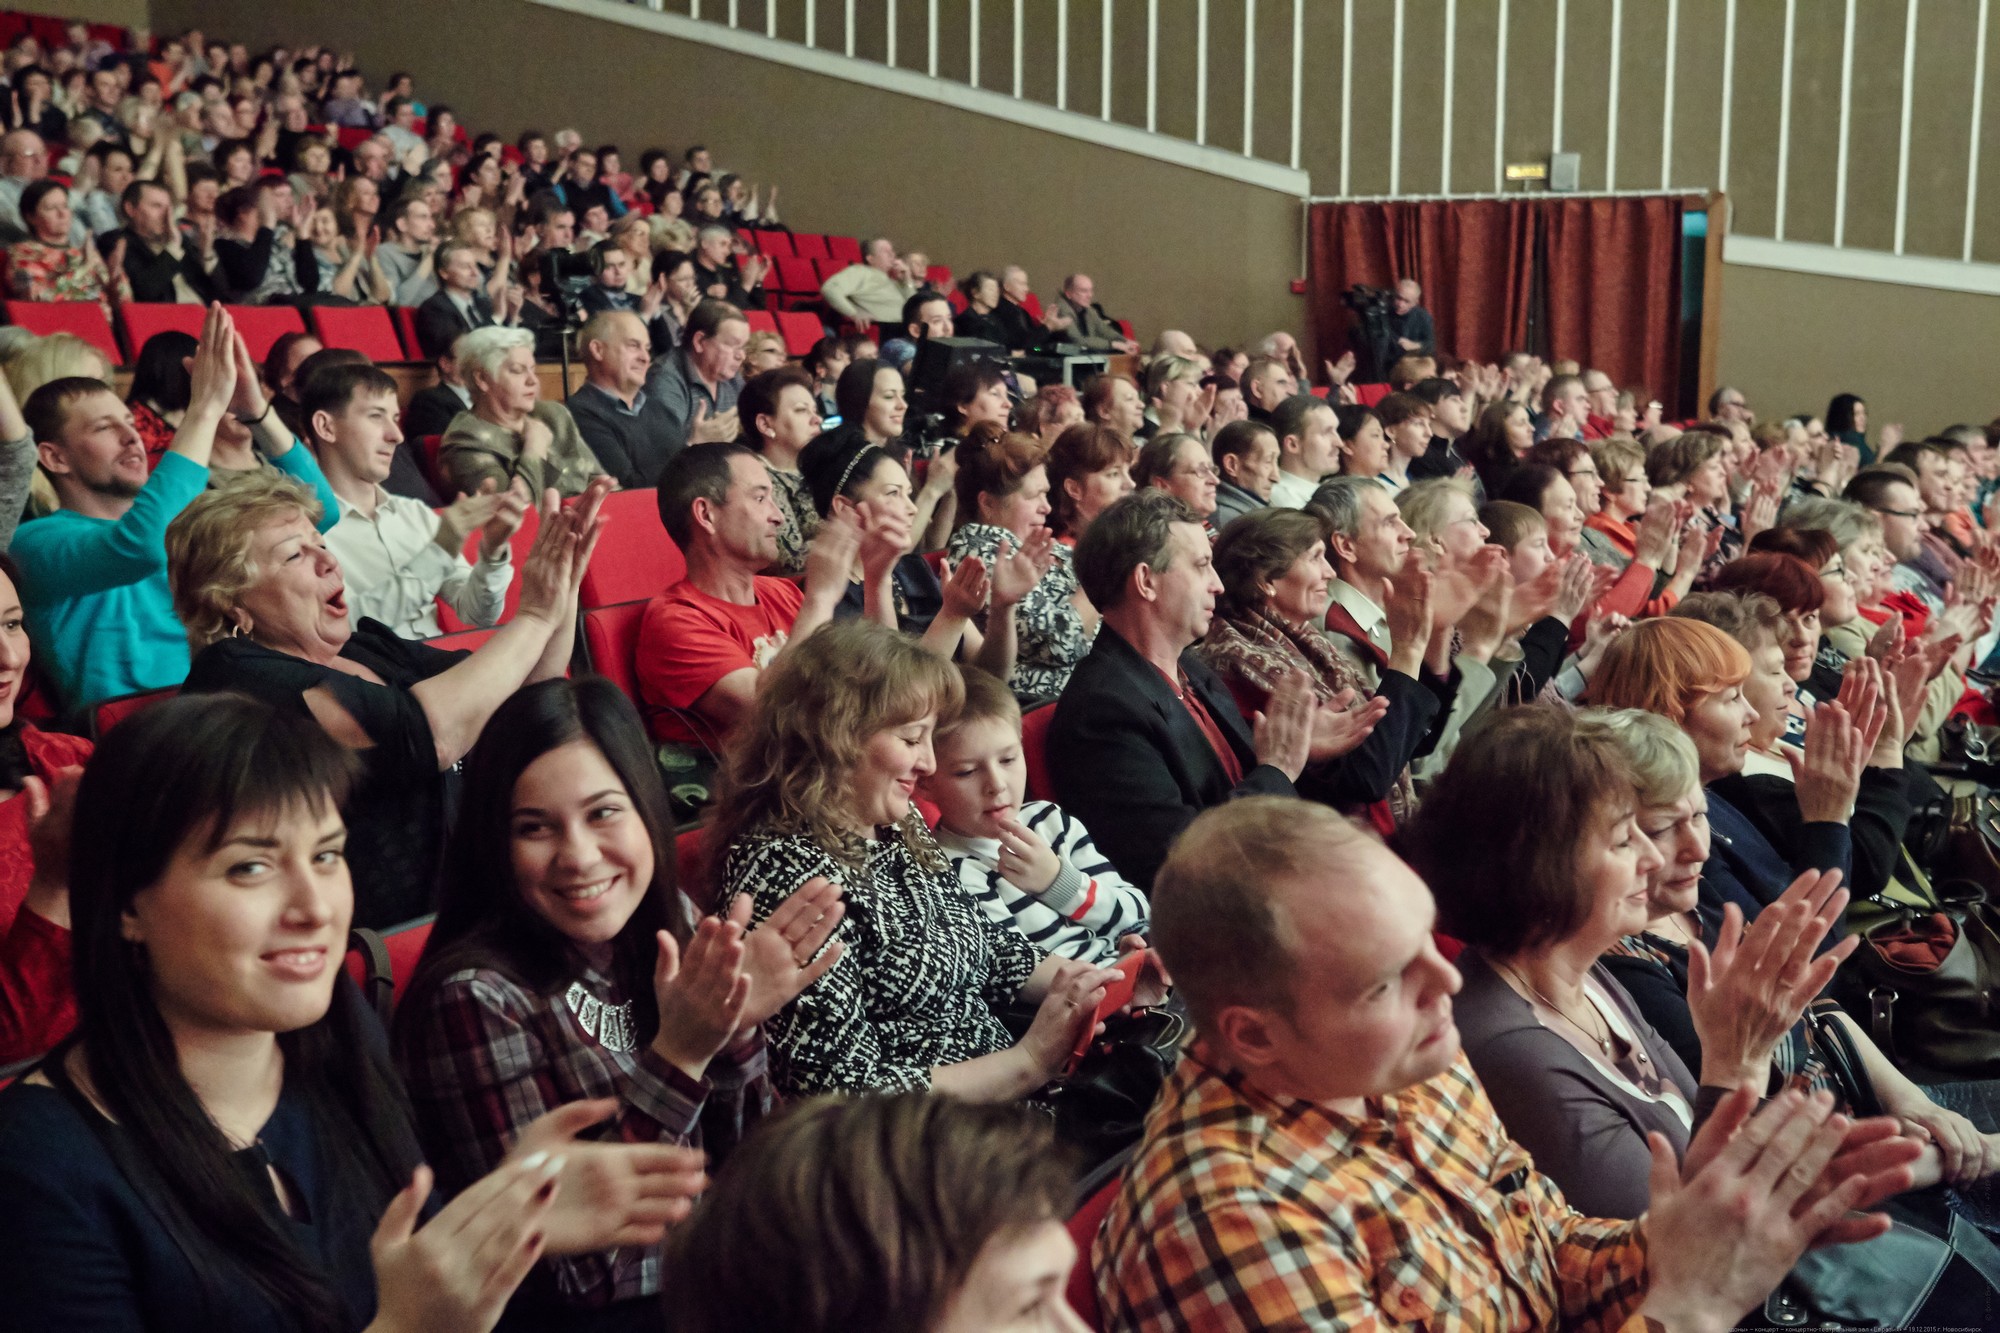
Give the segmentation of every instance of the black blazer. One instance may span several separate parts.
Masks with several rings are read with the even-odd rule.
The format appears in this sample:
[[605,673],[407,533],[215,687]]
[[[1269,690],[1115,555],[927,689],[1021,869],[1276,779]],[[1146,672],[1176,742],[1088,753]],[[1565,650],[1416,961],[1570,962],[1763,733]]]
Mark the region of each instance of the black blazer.
[[1059,700],[1047,738],[1047,760],[1062,808],[1082,821],[1121,876],[1148,890],[1175,837],[1204,810],[1241,795],[1298,795],[1294,784],[1277,768],[1257,763],[1250,731],[1226,687],[1191,649],[1179,661],[1190,688],[1213,718],[1245,774],[1233,788],[1206,736],[1160,673],[1108,625],[1102,625],[1090,652],[1076,667]]
[[452,344],[463,333],[495,323],[489,299],[483,291],[476,292],[473,298],[474,320],[469,321],[444,289],[440,289],[418,307],[415,318],[418,341],[424,356],[432,361],[449,351]]

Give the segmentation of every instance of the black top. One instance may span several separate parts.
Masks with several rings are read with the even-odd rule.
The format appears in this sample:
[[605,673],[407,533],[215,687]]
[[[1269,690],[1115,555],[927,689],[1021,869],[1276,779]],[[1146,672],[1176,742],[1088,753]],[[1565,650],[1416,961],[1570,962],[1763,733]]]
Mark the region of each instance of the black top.
[[[741,270],[732,262],[719,269],[708,267],[697,257],[694,261],[697,286],[706,298],[723,300],[745,311],[762,308],[762,288],[746,289],[741,284]],[[719,294],[713,289],[718,286],[725,289]]]
[[[1913,811],[1907,792],[1907,770],[1864,767],[1854,809],[1847,824],[1851,845],[1851,871],[1845,882],[1854,898],[1861,899],[1881,893],[1900,865],[1900,848]],[[1739,773],[1709,783],[1710,798],[1719,795],[1749,819],[1780,854],[1795,861],[1806,827],[1797,802],[1794,782],[1774,775],[1747,775]]]
[[363,775],[346,809],[355,900],[353,925],[380,929],[435,911],[437,871],[451,806],[455,803],[456,769],[440,773],[434,738],[426,714],[409,687],[448,669],[467,655],[401,639],[381,623],[363,617],[340,655],[377,673],[385,686],[263,646],[247,638],[223,639],[196,654],[184,688],[189,692],[236,690],[310,717],[304,693],[326,687],[374,743],[363,752]]
[[192,243],[184,242],[182,256],[177,261],[167,249],[152,250],[141,237],[128,228],[114,235],[112,242],[121,237],[125,242],[123,267],[132,289],[132,298],[136,303],[169,304],[178,302],[174,281],[177,273],[204,302],[219,299],[220,294],[211,278],[203,269],[196,248]]
[[1090,652],[1078,663],[1060,697],[1047,737],[1048,770],[1054,775],[1059,805],[1091,829],[1099,847],[1127,882],[1150,887],[1173,839],[1204,810],[1244,794],[1297,795],[1294,783],[1275,767],[1257,763],[1249,730],[1226,687],[1191,649],[1180,657],[1181,675],[1217,726],[1244,773],[1241,782],[1231,787],[1223,765],[1201,728],[1165,677],[1107,624],[1101,626]]
[[[280,1333],[300,1327],[288,1311],[274,1304],[238,1271],[209,1271],[206,1282],[180,1241],[162,1225],[156,1183],[136,1184],[118,1160],[137,1155],[125,1132],[72,1092],[19,1082],[0,1095],[0,1293],[4,1293],[7,1329],[72,1333],[180,1333]],[[366,1148],[335,1141],[329,1116],[304,1089],[288,1081],[255,1144],[234,1157],[254,1192],[277,1214],[280,1208],[267,1168],[281,1172],[298,1206],[288,1228],[304,1257],[316,1265],[346,1312],[345,1327],[361,1330],[375,1314],[376,1286],[368,1245],[379,1215],[369,1201],[376,1189],[347,1175]],[[341,982],[334,1001],[363,1007],[351,985]],[[414,1141],[394,1149],[414,1163]],[[370,1018],[363,1030],[382,1040]]]
[[419,345],[425,358],[432,361],[448,351],[461,334],[496,323],[489,298],[482,287],[472,295],[473,318],[469,320],[445,289],[441,288],[418,307],[414,319]]
[[239,300],[252,294],[264,283],[271,264],[276,238],[272,228],[260,228],[253,241],[246,242],[229,235],[218,236],[215,245],[222,281],[229,294]]
[[[894,567],[892,577],[894,600],[899,627],[904,633],[920,636],[927,632],[932,622],[943,608],[943,589],[937,573],[921,555],[911,554],[901,558]],[[836,620],[866,614],[865,586],[851,581],[833,613]]]
[[983,340],[996,343],[1014,350],[1023,350],[1010,340],[1017,335],[999,317],[998,311],[982,315],[975,312],[969,307],[954,315],[954,332],[957,337]]
[[667,462],[686,446],[683,426],[665,402],[641,390],[643,397],[636,411],[627,409],[615,396],[588,381],[569,396],[567,404],[581,434],[607,475],[615,477],[623,489],[652,489]]
[[420,442],[424,437],[445,435],[451,421],[461,412],[469,410],[469,401],[461,398],[451,386],[441,383],[424,389],[413,395],[406,410],[403,425],[406,443]]

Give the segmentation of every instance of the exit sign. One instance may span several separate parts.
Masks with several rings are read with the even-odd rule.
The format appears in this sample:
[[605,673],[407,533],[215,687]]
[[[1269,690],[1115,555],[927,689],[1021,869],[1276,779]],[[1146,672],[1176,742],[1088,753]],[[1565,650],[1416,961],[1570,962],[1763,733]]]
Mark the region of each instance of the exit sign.
[[1546,162],[1510,163],[1505,166],[1505,179],[1512,181],[1538,181],[1547,179],[1548,169]]

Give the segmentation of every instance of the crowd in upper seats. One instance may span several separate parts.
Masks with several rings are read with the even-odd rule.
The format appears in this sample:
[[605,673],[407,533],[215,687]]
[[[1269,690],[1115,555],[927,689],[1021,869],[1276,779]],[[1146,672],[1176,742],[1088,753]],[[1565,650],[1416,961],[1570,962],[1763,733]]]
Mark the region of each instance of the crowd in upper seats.
[[[750,323],[770,274],[738,232],[781,228],[776,195],[717,169],[707,148],[623,158],[570,132],[474,136],[402,74],[377,82],[322,47],[256,53],[191,32],[122,50],[78,24],[61,45],[23,36],[6,51],[0,218],[17,299],[200,303],[204,326],[136,347],[129,386],[80,338],[0,334],[0,1062],[28,1061],[0,1097],[0,1290],[23,1328],[1075,1331],[1073,1268],[1107,1329],[1720,1329],[1760,1306],[1811,1247],[1877,1244],[1885,1199],[2000,1225],[2000,1055],[1978,1040],[1898,1050],[1856,986],[1863,928],[1940,902],[1934,883],[1965,872],[1937,835],[1952,798],[1984,794],[1959,733],[1985,717],[2000,632],[2000,422],[1907,440],[1844,393],[1825,412],[1765,421],[1727,385],[1690,421],[1595,369],[1514,352],[1494,366],[1449,356],[1407,279],[1392,311],[1400,356],[1372,383],[1349,354],[1313,370],[1288,332],[1229,349],[1169,328],[1143,348],[1083,272],[1041,301],[1018,265],[977,269],[945,291],[925,256],[875,237],[820,289],[823,337],[800,359]],[[437,381],[410,395],[368,357],[291,333],[255,361],[225,302],[407,306]],[[670,546],[686,569],[629,608],[626,662],[576,652],[592,561]],[[1090,1063],[1164,1015],[1186,1025],[1145,1119],[1088,1118]],[[430,934],[387,1023],[342,976],[349,931],[427,918]],[[1065,1231],[1081,1163],[1127,1152],[1083,1235]],[[924,343],[956,334],[994,345],[915,389]],[[583,379],[556,402],[539,367],[565,338]],[[1107,358],[1082,384],[1052,382],[1056,347]],[[95,706],[147,691],[178,696],[93,729]],[[1995,1299],[1969,1263],[1941,1291]],[[438,640],[448,623],[489,631],[469,650]]]

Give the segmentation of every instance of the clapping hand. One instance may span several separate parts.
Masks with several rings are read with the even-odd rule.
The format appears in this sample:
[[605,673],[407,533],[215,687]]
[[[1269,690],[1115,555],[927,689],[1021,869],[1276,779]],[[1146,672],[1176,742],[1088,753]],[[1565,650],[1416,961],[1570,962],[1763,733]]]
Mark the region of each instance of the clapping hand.
[[570,1102],[538,1118],[523,1129],[505,1160],[511,1164],[536,1155],[561,1162],[558,1191],[545,1219],[544,1252],[553,1255],[590,1254],[617,1247],[657,1245],[669,1227],[685,1218],[708,1182],[700,1149],[661,1143],[579,1140],[580,1133],[615,1116],[621,1107],[616,1097]]
[[995,608],[1015,605],[1027,596],[1055,564],[1055,538],[1051,529],[1040,527],[1033,530],[1025,542],[1016,541],[1010,534],[998,545],[991,573],[991,603]]
[[373,1326],[388,1330],[449,1330],[455,1333],[480,1333],[493,1327],[513,1292],[545,1249],[545,1224],[559,1193],[565,1158],[537,1150],[505,1163],[461,1192],[419,1230],[416,1224],[434,1183],[430,1167],[418,1165],[409,1184],[390,1201],[369,1241],[379,1309]]
[[1349,688],[1328,701],[1319,704],[1313,718],[1313,730],[1308,755],[1310,764],[1322,763],[1346,755],[1365,741],[1389,710],[1390,700],[1376,695],[1355,706],[1356,692]]
[[692,1078],[701,1079],[709,1062],[729,1043],[742,1024],[752,982],[744,972],[743,923],[736,918],[703,917],[683,952],[668,931],[657,931],[658,953],[654,978],[660,1025],[652,1044],[656,1054]]
[[749,982],[749,993],[738,1019],[738,1035],[769,1019],[832,968],[845,953],[845,941],[831,940],[846,911],[841,887],[822,877],[811,878],[793,892],[762,923],[749,927],[752,904],[749,894],[739,895],[724,916],[745,931],[742,970]]
[[1847,823],[1858,791],[1862,773],[1887,720],[1887,709],[1879,697],[1879,684],[1857,675],[1845,679],[1839,700],[1815,705],[1809,712],[1803,755],[1785,754],[1793,770],[1795,796],[1804,822]]
[[1728,903],[1713,951],[1694,941],[1689,948],[1687,1000],[1703,1053],[1701,1081],[1711,1087],[1768,1081],[1775,1049],[1859,942],[1852,934],[1816,958],[1813,953],[1839,920],[1848,898],[1837,870],[1803,874],[1746,929],[1740,908]]
[[946,560],[943,571],[941,615],[948,618],[969,620],[985,610],[992,585],[984,563],[978,556],[968,556],[955,566]]

